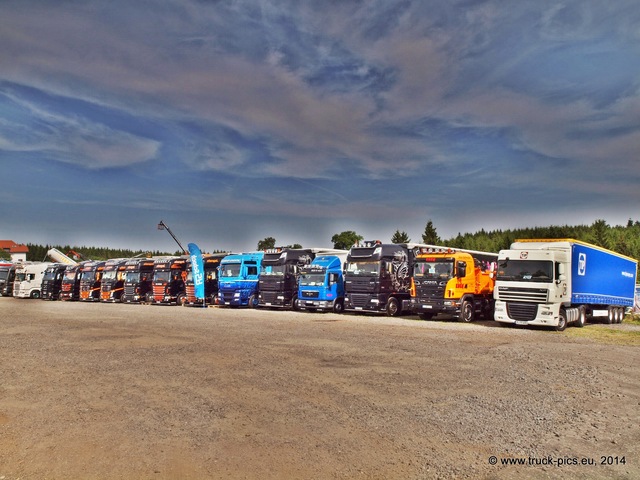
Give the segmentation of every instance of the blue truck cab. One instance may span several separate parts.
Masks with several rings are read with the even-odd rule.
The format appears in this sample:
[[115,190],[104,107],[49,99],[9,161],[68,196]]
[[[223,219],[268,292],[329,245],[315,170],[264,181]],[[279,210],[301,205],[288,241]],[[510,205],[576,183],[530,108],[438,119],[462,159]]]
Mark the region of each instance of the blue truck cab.
[[221,306],[227,305],[232,306],[248,306],[252,308],[256,307],[258,303],[258,281],[264,252],[248,252],[250,253],[231,254],[224,257],[220,263],[219,271],[218,292],[218,304]]
[[324,255],[316,257],[311,264],[302,268],[299,280],[298,299],[297,308],[309,311],[332,311],[340,314],[344,309],[344,282],[343,269],[346,256],[346,251],[344,255]]

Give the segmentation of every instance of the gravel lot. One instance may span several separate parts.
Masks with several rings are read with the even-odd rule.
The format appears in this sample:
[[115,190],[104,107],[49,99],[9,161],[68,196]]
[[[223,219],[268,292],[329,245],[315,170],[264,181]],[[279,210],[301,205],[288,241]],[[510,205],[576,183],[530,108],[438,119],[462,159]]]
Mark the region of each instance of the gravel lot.
[[[0,479],[102,479],[297,478],[301,479],[560,478],[640,478],[640,349],[636,346],[610,345],[551,331],[502,328],[491,322],[468,325],[401,318],[234,309],[72,303],[0,298]],[[606,328],[638,329],[635,325],[621,324]],[[503,464],[508,461],[526,462],[519,466]],[[589,324],[585,329],[605,328]]]

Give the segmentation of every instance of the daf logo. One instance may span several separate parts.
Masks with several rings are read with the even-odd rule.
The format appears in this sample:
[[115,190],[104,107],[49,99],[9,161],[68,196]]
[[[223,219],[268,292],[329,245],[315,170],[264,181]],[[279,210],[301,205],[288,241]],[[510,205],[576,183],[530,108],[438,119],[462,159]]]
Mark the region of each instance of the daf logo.
[[580,253],[578,259],[578,275],[583,276],[585,275],[586,271],[586,254],[584,253]]

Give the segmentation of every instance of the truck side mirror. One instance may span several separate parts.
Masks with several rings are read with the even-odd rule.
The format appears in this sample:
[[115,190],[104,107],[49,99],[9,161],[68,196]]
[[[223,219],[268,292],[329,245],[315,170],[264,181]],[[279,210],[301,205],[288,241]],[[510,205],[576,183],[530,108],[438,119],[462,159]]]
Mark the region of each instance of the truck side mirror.
[[466,276],[466,263],[462,261],[458,261],[457,264],[457,270],[456,277],[458,278],[462,278]]
[[562,283],[560,282],[566,281],[565,269],[565,265],[561,263],[556,263],[557,267],[557,283]]

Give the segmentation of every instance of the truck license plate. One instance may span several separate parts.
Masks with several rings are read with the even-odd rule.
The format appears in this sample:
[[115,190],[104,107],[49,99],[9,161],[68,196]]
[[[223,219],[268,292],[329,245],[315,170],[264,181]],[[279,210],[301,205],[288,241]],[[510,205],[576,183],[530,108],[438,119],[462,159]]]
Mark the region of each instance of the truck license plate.
[[516,321],[515,324],[518,325],[528,325],[528,322],[524,321]]

